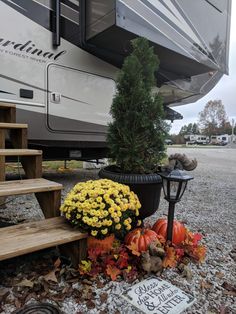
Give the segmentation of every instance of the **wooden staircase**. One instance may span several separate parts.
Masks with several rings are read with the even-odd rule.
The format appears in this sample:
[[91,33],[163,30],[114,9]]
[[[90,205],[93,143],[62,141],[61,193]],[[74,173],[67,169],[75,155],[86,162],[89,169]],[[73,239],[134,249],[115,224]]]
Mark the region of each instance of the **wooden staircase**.
[[[0,103],[0,205],[4,204],[6,197],[14,195],[20,195],[34,193],[42,210],[46,220],[21,224],[9,227],[1,228],[0,233],[0,261],[46,248],[60,245],[60,249],[71,258],[73,264],[77,266],[80,260],[86,257],[86,251],[87,235],[75,230],[65,221],[64,217],[60,217],[60,213],[59,209],[61,200],[61,193],[62,185],[42,178],[42,151],[29,149],[27,147],[27,135],[28,125],[16,123],[16,108],[14,104]],[[6,181],[5,166],[7,157],[17,157],[23,167],[27,179],[22,180]],[[12,142],[13,149],[6,149],[5,145],[7,137]]]

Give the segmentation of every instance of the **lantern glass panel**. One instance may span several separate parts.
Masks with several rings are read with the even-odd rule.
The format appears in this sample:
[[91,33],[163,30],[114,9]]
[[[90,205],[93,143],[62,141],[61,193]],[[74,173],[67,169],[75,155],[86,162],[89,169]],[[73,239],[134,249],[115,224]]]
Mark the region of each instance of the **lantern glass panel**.
[[164,194],[167,199],[168,197],[168,180],[165,178],[163,178],[162,182],[163,186]]
[[169,181],[170,185],[170,190],[169,199],[172,200],[177,200],[179,186],[180,182],[174,181]]
[[187,185],[187,181],[183,181],[185,182],[182,182],[182,187],[181,185],[180,193],[178,197],[178,201],[179,200],[181,199],[183,195]]

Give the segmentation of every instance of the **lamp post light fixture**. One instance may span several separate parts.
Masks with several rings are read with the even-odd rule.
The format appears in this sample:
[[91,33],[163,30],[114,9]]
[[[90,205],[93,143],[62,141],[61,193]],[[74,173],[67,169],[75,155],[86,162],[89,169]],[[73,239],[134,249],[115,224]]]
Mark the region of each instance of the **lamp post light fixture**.
[[173,227],[174,217],[175,203],[179,202],[184,193],[187,186],[188,181],[192,179],[193,179],[193,177],[185,174],[182,170],[175,169],[168,173],[159,173],[162,178],[162,184],[164,192],[165,199],[169,202],[168,216],[167,227],[167,240],[172,242]]

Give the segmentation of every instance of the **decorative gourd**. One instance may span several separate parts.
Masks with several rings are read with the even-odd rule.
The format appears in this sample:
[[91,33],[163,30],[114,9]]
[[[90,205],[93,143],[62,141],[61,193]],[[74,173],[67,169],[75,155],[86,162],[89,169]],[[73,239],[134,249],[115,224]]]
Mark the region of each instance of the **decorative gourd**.
[[[185,239],[186,234],[186,230],[183,224],[176,220],[175,220],[173,224],[173,230],[172,243],[176,245],[181,244]],[[167,219],[163,218],[160,219],[159,218],[153,226],[152,229],[153,230],[158,234],[156,235],[160,235],[165,238],[166,238],[167,228]]]
[[130,245],[135,244],[136,246],[137,251],[140,252],[147,251],[148,248],[151,243],[152,242],[159,239],[158,238],[156,232],[150,229],[140,228],[136,228],[127,234],[125,238],[125,243],[126,245]]

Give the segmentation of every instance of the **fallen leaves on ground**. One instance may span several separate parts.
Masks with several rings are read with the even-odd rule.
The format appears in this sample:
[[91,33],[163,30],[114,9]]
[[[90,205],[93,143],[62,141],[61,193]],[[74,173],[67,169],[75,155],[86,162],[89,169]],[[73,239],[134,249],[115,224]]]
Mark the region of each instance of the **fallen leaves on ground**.
[[225,281],[222,285],[222,287],[227,291],[224,291],[224,294],[234,296],[236,296],[236,286],[226,282]]
[[200,282],[200,286],[201,290],[206,289],[208,290],[212,288],[213,286],[213,284],[208,281],[204,280],[201,280]]
[[108,294],[105,292],[103,293],[101,293],[99,297],[100,297],[101,304],[105,303],[106,302],[108,298]]

